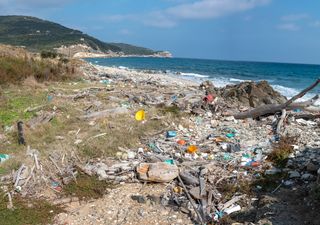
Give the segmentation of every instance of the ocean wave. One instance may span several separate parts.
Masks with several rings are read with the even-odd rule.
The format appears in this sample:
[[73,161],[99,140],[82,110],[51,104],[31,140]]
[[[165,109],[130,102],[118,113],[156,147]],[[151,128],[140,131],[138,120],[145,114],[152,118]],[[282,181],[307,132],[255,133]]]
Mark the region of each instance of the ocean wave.
[[299,93],[299,90],[292,88],[279,85],[271,85],[274,89],[283,95],[290,98]]
[[[279,85],[271,85],[273,88],[281,94],[287,97],[288,98],[290,98],[296,95],[302,91],[300,90],[283,86]],[[305,101],[310,99],[315,96],[315,94],[309,93],[308,93],[301,98],[296,101],[298,102]],[[319,106],[320,104],[320,100],[318,100],[313,104]]]
[[123,66],[118,66],[119,70],[120,69],[128,70],[130,68]]
[[209,76],[208,75],[204,75],[195,73],[180,73],[180,75],[185,76],[189,76],[201,78],[209,78]]
[[240,83],[241,82],[250,82],[253,80],[245,80],[234,78],[230,78],[229,81],[232,82]]

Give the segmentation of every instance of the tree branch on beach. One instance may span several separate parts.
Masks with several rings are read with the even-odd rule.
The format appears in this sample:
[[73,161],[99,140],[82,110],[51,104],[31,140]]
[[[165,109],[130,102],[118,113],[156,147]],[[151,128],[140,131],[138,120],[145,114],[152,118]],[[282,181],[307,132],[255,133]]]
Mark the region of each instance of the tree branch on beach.
[[317,80],[317,81],[310,86],[291,98],[286,102],[282,104],[274,104],[264,105],[251,110],[235,114],[234,115],[235,119],[240,119],[253,118],[255,119],[261,116],[273,114],[280,112],[284,109],[288,110],[297,109],[304,109],[314,104],[315,101],[319,99],[319,95],[317,95],[311,99],[307,101],[304,102],[294,103],[294,101],[302,97],[308,92],[314,88],[320,83],[320,79]]

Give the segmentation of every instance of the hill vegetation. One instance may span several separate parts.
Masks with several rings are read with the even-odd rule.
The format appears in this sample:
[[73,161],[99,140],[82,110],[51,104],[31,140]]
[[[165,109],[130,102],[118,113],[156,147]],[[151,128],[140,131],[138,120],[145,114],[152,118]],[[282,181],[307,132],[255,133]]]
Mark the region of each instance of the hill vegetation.
[[121,43],[105,43],[78,30],[68,28],[56,23],[28,16],[0,16],[0,43],[18,46],[23,46],[32,51],[36,51],[51,50],[62,46],[62,45],[66,46],[79,44],[83,44],[89,46],[95,51],[106,52],[110,51],[115,52],[122,52],[126,54],[147,55],[151,55],[155,53],[153,50]]

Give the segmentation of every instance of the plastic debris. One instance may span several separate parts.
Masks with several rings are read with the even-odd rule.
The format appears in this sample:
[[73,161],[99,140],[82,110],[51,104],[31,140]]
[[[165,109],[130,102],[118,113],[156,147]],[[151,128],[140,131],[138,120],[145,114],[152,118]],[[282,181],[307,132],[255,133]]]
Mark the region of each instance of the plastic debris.
[[10,155],[6,154],[0,154],[0,163],[1,163],[9,159],[10,157]]
[[186,141],[184,140],[179,140],[176,142],[180,145],[186,145]]
[[108,85],[112,82],[109,80],[100,80],[100,83],[107,85]]
[[141,121],[145,120],[145,111],[143,110],[141,110],[137,112],[136,111],[135,118],[137,121]]
[[187,149],[187,151],[189,154],[193,154],[197,152],[198,151],[198,147],[194,145],[190,145]]
[[177,136],[177,132],[175,131],[167,131],[166,136],[168,138],[172,138]]

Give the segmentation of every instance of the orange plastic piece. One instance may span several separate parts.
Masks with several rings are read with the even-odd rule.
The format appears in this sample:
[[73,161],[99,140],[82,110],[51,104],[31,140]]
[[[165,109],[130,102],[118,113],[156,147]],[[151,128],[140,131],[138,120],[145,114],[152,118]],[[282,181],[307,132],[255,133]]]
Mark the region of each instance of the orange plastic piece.
[[252,167],[256,167],[260,166],[260,162],[256,161],[257,162],[252,162],[251,165]]
[[193,145],[191,145],[187,148],[187,152],[191,154],[195,154],[193,153],[197,152],[198,149],[197,146]]
[[185,145],[186,143],[186,141],[184,140],[179,140],[176,142],[180,145]]

